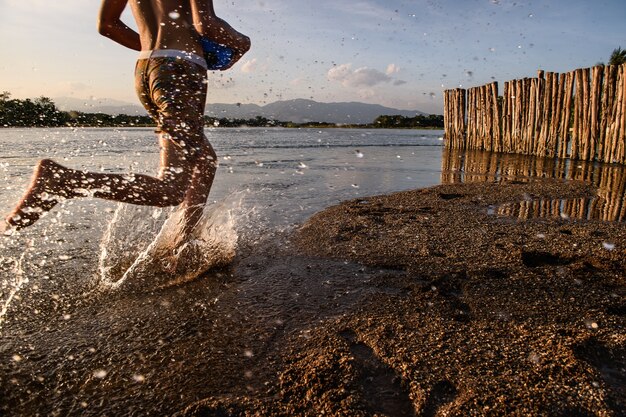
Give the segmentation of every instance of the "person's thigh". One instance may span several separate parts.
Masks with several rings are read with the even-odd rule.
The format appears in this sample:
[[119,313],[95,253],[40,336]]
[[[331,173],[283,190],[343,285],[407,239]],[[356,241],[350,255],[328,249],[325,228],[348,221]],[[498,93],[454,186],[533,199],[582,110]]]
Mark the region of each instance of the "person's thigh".
[[202,148],[204,140],[204,110],[206,98],[206,70],[196,64],[181,59],[167,58],[150,59],[149,77],[151,97],[158,110],[160,129],[164,133],[191,158]]

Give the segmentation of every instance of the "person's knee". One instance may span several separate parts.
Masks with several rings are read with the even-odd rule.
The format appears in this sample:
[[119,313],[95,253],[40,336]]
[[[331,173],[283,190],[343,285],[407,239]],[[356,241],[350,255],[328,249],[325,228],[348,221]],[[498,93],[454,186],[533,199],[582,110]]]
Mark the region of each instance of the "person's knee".
[[164,167],[161,173],[160,178],[164,186],[164,195],[161,202],[162,206],[172,206],[179,205],[184,199],[191,182],[193,174],[193,166],[186,164],[184,166],[176,167]]

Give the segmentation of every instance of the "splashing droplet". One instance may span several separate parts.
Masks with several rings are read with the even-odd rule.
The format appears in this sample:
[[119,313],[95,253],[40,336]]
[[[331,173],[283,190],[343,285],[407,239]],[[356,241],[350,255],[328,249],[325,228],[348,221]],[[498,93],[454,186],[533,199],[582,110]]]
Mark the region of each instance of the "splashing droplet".
[[99,369],[99,370],[94,371],[93,376],[97,378],[102,379],[106,377],[107,375],[107,371],[103,369]]
[[604,249],[611,251],[615,249],[615,244],[607,242],[603,242],[603,245]]

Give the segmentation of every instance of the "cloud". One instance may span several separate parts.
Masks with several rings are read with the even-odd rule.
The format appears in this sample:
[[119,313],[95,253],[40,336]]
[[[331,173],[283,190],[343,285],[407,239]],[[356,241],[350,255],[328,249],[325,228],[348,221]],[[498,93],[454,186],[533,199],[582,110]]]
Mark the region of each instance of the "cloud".
[[353,88],[364,87],[372,87],[378,84],[392,81],[392,78],[388,75],[378,70],[365,67],[358,68],[353,70],[350,64],[343,64],[332,68],[327,72],[328,79],[340,82],[345,87]]
[[388,65],[386,72],[387,75],[392,75],[390,74],[398,73],[400,69],[399,68],[399,67],[392,63]]
[[352,15],[361,20],[364,18],[379,21],[383,20],[384,21],[399,19],[400,16],[396,9],[383,4],[384,5],[379,5],[374,2],[361,0],[363,1],[339,2],[332,2],[331,7],[335,9],[334,13]]
[[377,97],[376,93],[371,89],[367,88],[363,88],[365,89],[360,89],[357,93],[360,99],[364,100],[368,100]]
[[251,73],[256,71],[257,67],[257,60],[258,59],[254,58],[252,59],[247,61],[242,65],[241,70],[242,73]]
[[83,91],[87,90],[91,87],[90,86],[84,83],[80,82],[66,81],[68,82],[63,82],[59,83],[59,88],[63,90],[68,90],[72,92],[79,91]]
[[290,85],[295,86],[303,85],[304,81],[302,78],[294,78],[296,79],[292,79],[289,83]]

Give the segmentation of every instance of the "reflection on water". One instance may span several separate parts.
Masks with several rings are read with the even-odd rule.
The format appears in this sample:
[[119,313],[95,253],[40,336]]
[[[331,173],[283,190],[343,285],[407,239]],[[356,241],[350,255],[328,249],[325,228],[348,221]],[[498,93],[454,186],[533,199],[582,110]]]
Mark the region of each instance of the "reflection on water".
[[584,198],[561,200],[534,200],[529,197],[524,201],[508,203],[496,208],[491,209],[490,214],[494,214],[515,217],[522,219],[556,217],[578,219],[613,221],[623,221],[626,217],[625,195],[626,191],[626,168],[620,165],[535,157],[522,155],[493,153],[489,152],[469,150],[445,149],[443,152],[441,182],[445,184],[476,182],[495,182],[503,180],[522,181],[529,181],[534,178],[547,178],[582,181],[598,188],[597,195],[592,198]]

